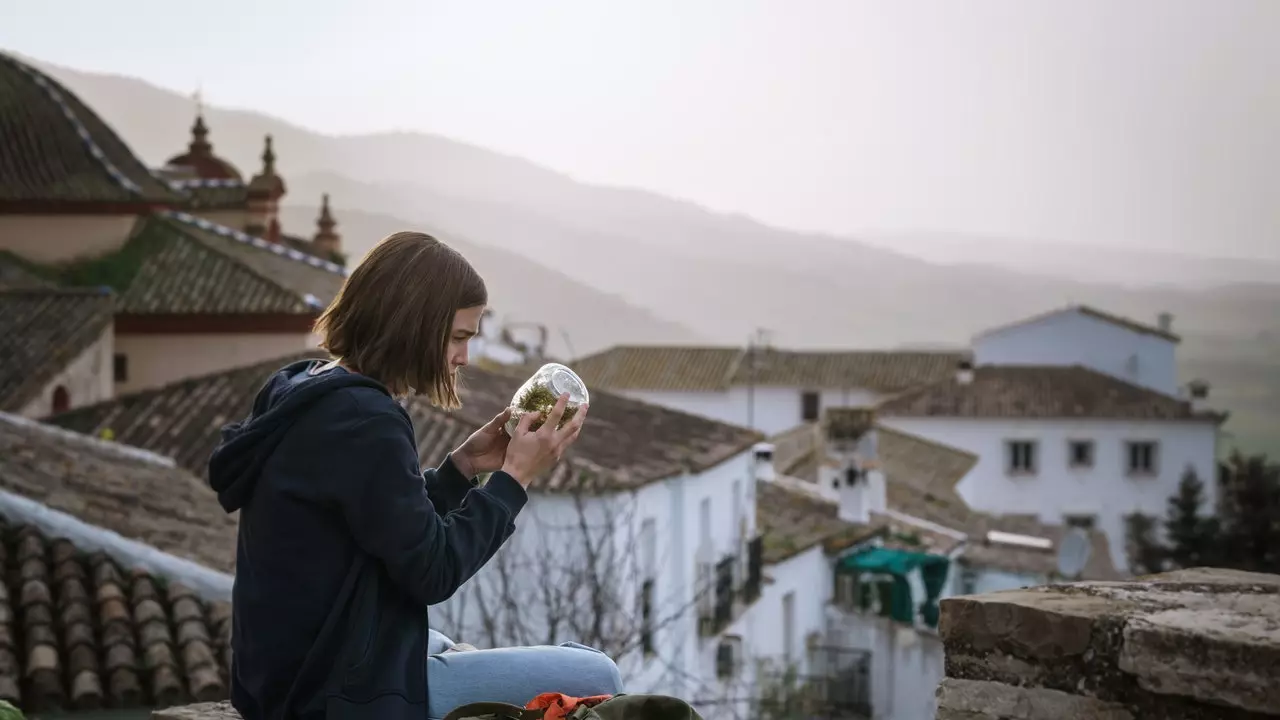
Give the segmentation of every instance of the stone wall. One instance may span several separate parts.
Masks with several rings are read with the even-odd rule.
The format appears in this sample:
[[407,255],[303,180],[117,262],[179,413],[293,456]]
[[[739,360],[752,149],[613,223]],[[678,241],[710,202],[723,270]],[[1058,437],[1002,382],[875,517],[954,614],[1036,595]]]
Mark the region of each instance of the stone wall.
[[945,646],[945,677],[937,690],[937,720],[1222,720],[1280,718],[1280,576],[1211,569],[1192,569],[1144,577],[1130,582],[1053,585],[942,600],[940,627]]

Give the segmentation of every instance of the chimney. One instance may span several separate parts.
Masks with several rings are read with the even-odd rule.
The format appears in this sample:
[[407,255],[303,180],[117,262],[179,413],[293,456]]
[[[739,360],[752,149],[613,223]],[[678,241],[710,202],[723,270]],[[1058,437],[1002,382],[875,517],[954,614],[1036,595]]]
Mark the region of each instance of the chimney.
[[855,453],[843,453],[832,484],[838,498],[838,517],[847,522],[864,524],[869,523],[873,514],[884,513],[886,508],[886,488],[884,474],[878,467],[875,456],[876,438],[877,434],[874,429],[864,435]]
[[774,457],[775,447],[772,443],[762,442],[753,446],[752,463],[756,480],[769,482],[775,480],[776,472],[774,465]]
[[957,364],[955,379],[958,384],[965,385],[972,383],[974,376],[974,370],[972,361],[968,359],[962,359]]
[[1208,401],[1210,386],[1208,382],[1200,379],[1189,381],[1187,388],[1192,411],[1196,413],[1204,412],[1209,410]]
[[1157,317],[1157,325],[1160,331],[1168,333],[1172,333],[1173,315],[1168,312],[1160,312]]

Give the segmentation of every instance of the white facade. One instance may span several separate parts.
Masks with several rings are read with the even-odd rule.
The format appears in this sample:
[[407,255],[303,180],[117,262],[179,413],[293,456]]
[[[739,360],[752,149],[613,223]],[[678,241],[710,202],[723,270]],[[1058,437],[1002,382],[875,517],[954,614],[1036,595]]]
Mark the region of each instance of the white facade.
[[[1137,512],[1162,516],[1185,471],[1190,466],[1205,485],[1206,512],[1216,505],[1217,490],[1215,466],[1217,427],[1214,421],[1044,420],[882,417],[881,424],[977,454],[979,461],[957,487],[959,494],[973,509],[1000,514],[1034,514],[1043,522],[1057,524],[1089,516],[1095,518],[1095,526],[1107,534],[1115,567],[1126,569],[1124,515]],[[1130,443],[1153,443],[1152,470],[1130,471]],[[1011,468],[1012,443],[1030,443],[1033,448],[1032,470]],[[1091,443],[1092,462],[1086,466],[1072,464],[1073,443]]]
[[[451,599],[432,609],[432,624],[456,640],[482,646],[563,642],[616,643],[619,647],[603,647],[618,663],[629,692],[661,692],[692,701],[708,719],[741,716],[756,689],[752,657],[779,653],[761,629],[777,623],[765,599],[738,608],[732,622],[713,638],[699,635],[699,562],[713,562],[731,554],[737,556],[734,587],[741,587],[746,571],[746,541],[755,535],[755,487],[751,452],[743,453],[703,472],[670,478],[632,491],[583,498],[535,493],[516,523],[517,531],[497,557]],[[724,679],[717,678],[717,649],[725,637],[736,646],[736,671]],[[644,653],[638,645],[644,626],[639,600],[648,580],[653,652]],[[801,574],[789,592],[800,596],[814,577]],[[785,585],[776,579],[765,592],[780,592]],[[597,579],[601,588],[593,594],[589,578]]]
[[1178,382],[1176,368],[1176,343],[1159,335],[1139,332],[1089,314],[1077,308],[1070,308],[1021,323],[990,331],[975,337],[972,344],[975,365],[1037,365],[1060,366],[1080,365],[1134,384],[1172,396],[1178,396]]
[[875,392],[860,388],[836,389],[766,386],[749,387],[740,385],[717,391],[654,391],[619,389],[611,392],[646,402],[675,409],[727,423],[756,430],[766,435],[774,435],[793,428],[806,421],[815,421],[817,417],[806,418],[803,411],[806,393],[816,393],[818,397],[817,409],[819,414],[827,407],[866,407],[875,404],[881,398]]
[[111,399],[113,395],[113,359],[114,338],[113,323],[109,322],[97,339],[62,368],[57,375],[47,382],[36,396],[20,409],[18,414],[33,419],[43,418],[59,412]]

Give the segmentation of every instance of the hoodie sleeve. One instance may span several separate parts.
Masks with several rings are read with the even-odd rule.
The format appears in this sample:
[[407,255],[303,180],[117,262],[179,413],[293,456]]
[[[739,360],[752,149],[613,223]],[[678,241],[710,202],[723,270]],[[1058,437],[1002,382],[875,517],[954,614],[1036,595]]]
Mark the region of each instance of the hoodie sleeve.
[[451,452],[437,469],[426,469],[423,473],[423,484],[437,514],[443,516],[459,508],[469,491],[476,486],[473,481],[462,474],[453,461]]
[[355,477],[339,482],[336,491],[344,515],[358,546],[383,561],[392,580],[420,604],[429,605],[444,601],[488,562],[514,530],[513,520],[528,500],[525,491],[511,476],[496,472],[485,486],[469,489],[454,510],[439,514],[428,494],[419,467],[410,420],[393,413],[378,413],[360,420],[344,434],[343,451]]

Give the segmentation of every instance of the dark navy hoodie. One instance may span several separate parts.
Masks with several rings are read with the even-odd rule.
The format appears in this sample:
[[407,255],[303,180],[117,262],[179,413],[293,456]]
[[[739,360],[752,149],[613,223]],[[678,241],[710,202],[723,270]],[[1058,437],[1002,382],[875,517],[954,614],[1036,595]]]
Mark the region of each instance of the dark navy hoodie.
[[497,471],[482,488],[461,474],[448,456],[437,469],[421,472],[411,419],[378,381],[337,367],[313,374],[322,361],[309,360],[290,364],[273,375],[259,392],[247,420],[226,426],[209,463],[209,480],[226,512],[240,511],[232,626],[232,703],[246,720],[283,720],[295,718],[426,718],[426,676],[427,606],[446,600],[489,560],[514,530],[513,520],[528,500],[525,491],[511,476]]

